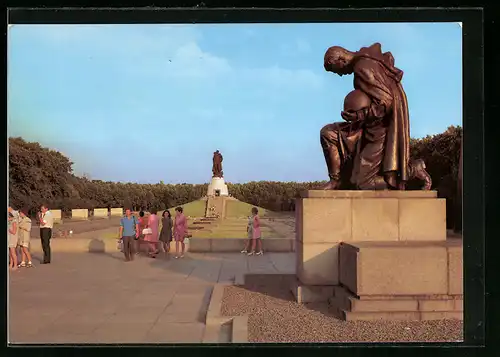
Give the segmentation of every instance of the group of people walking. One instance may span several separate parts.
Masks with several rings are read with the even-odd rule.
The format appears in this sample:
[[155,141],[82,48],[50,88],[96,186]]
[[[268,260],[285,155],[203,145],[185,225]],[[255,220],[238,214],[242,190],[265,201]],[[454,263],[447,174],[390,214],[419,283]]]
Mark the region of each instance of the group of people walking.
[[[154,258],[161,252],[167,255],[170,251],[170,242],[175,239],[175,259],[184,258],[185,246],[184,240],[189,236],[188,232],[187,219],[183,213],[183,207],[177,207],[175,210],[175,219],[172,218],[170,211],[166,210],[162,213],[162,227],[159,231],[159,219],[157,215],[157,211],[152,210],[147,220],[143,211],[139,212],[139,218],[135,218],[130,209],[126,209],[125,214],[120,223],[119,241],[126,261],[130,261],[134,259],[134,255],[139,254],[141,245],[146,244],[148,256]],[[241,252],[250,255],[263,255],[261,229],[260,220],[257,207],[252,207],[251,214],[248,219],[247,230],[247,234],[248,240],[244,248]]]
[[[23,267],[33,267],[32,257],[30,253],[30,245],[32,222],[27,209],[16,210],[10,206],[8,208],[8,237],[9,259],[9,270],[16,270]],[[49,264],[51,259],[50,240],[52,235],[53,221],[51,213],[48,209],[47,205],[42,205],[37,217],[40,225],[40,235],[44,256],[41,264]]]
[[122,248],[126,261],[132,261],[135,255],[139,254],[142,244],[147,247],[146,251],[149,257],[155,258],[161,252],[168,254],[170,251],[170,242],[175,239],[176,246],[175,259],[184,258],[185,246],[184,240],[188,235],[187,219],[183,213],[183,207],[177,207],[175,210],[175,218],[172,218],[170,211],[166,210],[163,212],[161,217],[162,225],[161,232],[159,229],[159,224],[160,220],[156,210],[152,210],[147,219],[143,211],[139,212],[139,218],[135,218],[130,209],[126,209],[125,216],[121,219],[120,226],[119,240],[122,244]]

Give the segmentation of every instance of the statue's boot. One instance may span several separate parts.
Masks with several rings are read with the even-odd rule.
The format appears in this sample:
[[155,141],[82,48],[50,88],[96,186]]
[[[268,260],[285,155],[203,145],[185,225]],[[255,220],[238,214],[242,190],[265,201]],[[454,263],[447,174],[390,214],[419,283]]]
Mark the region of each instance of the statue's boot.
[[397,177],[397,173],[394,171],[390,171],[392,172],[386,172],[384,175],[384,180],[386,184],[388,189],[395,190],[397,190],[399,187]]
[[325,184],[325,185],[320,188],[323,190],[336,190],[340,186],[340,182],[339,180],[331,179],[330,181]]
[[325,159],[327,165],[330,181],[321,188],[324,190],[334,190],[339,188],[341,180],[340,179],[340,175],[341,161],[340,154],[338,148],[332,145],[325,146],[323,148]]

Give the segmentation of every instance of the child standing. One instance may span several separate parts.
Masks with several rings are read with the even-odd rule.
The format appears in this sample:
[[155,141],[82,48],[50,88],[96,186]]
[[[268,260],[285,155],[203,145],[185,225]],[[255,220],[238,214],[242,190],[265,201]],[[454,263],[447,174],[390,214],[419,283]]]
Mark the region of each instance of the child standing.
[[[258,215],[258,209],[254,206],[251,211],[252,215],[249,220],[248,232],[249,238],[251,237],[251,244],[252,242],[251,251],[247,254],[248,256],[255,255],[261,255],[263,254],[261,238],[261,233],[260,218]],[[255,251],[256,245],[258,245],[259,250],[256,254]],[[245,253],[247,249],[243,251]],[[250,244],[250,239],[249,241]]]

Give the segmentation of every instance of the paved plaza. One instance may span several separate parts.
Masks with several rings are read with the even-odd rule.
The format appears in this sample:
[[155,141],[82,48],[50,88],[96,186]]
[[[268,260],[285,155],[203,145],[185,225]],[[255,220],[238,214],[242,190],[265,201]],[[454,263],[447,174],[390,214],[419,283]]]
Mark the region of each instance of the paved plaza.
[[10,273],[9,290],[9,342],[15,344],[58,343],[198,343],[202,341],[205,328],[205,319],[213,286],[218,283],[229,283],[246,273],[271,273],[290,274],[295,272],[295,253],[268,253],[263,256],[248,256],[234,253],[220,254],[203,254],[189,253],[182,259],[176,260],[171,256],[167,258],[160,256],[156,259],[140,256],[131,262],[125,262],[121,253],[54,253],[51,264],[22,269]]

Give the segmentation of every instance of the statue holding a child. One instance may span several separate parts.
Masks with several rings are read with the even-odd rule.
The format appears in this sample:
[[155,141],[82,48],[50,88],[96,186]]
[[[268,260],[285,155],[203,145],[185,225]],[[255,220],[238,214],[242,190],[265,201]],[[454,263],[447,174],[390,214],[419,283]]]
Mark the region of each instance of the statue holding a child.
[[394,58],[390,52],[382,53],[380,44],[376,43],[369,47],[364,47],[355,53],[338,46],[330,47],[325,54],[324,63],[325,70],[340,75],[354,74],[354,90],[345,97],[343,110],[341,116],[345,121],[326,125],[321,129],[320,140],[327,166],[330,180],[323,189],[387,190],[405,190],[407,181],[416,178],[424,182],[423,189],[430,189],[432,182],[425,168],[425,163],[421,160],[410,161],[410,147],[408,102],[401,83],[403,72],[394,66]]

